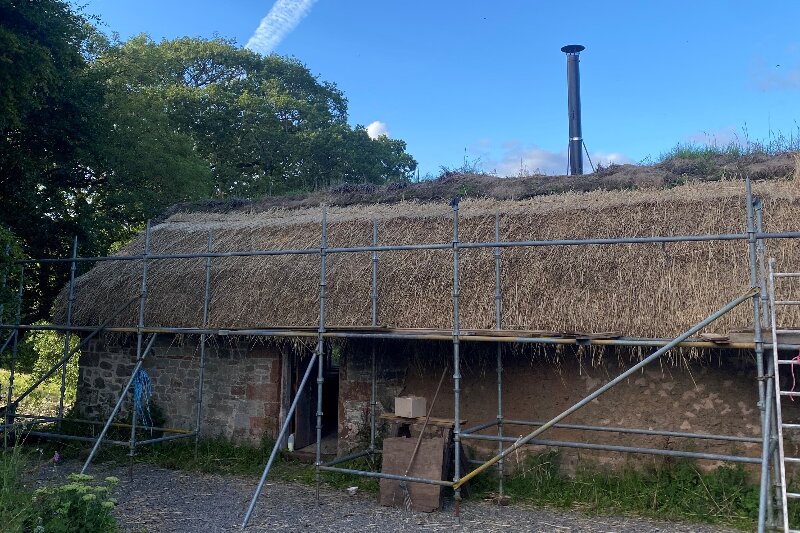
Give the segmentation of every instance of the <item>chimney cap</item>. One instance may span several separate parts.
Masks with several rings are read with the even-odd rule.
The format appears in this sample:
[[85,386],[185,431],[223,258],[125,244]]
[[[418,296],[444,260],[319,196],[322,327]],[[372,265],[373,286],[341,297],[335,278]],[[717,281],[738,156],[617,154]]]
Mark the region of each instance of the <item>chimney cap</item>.
[[574,44],[570,45],[567,45],[561,48],[561,51],[568,54],[576,54],[584,50],[585,50],[585,46],[581,45]]

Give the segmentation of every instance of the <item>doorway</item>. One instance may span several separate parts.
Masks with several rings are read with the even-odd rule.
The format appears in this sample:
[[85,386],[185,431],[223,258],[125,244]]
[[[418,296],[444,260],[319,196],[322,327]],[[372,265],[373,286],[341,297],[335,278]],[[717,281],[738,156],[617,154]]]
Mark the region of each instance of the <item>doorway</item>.
[[[338,350],[326,347],[322,360],[324,380],[322,392],[323,415],[322,420],[322,456],[335,456],[337,451],[338,437],[339,389],[339,363]],[[317,418],[316,414],[318,393],[318,388],[316,382],[317,370],[315,367],[304,390],[300,392],[300,396],[294,416],[294,449],[296,454],[303,456],[310,454],[315,457],[316,449],[316,430]],[[292,398],[298,393],[298,387],[309,362],[310,356],[306,355],[302,356],[294,351],[292,355],[291,384]]]

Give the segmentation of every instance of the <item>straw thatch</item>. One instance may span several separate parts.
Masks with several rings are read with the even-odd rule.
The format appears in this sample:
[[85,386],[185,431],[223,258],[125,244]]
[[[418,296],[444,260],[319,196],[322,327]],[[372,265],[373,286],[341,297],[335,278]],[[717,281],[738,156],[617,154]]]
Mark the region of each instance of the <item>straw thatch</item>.
[[[504,249],[502,257],[503,325],[508,328],[562,331],[614,331],[637,336],[667,336],[679,333],[749,287],[747,242],[741,241]],[[729,233],[746,231],[744,184],[740,181],[689,184],[671,189],[557,194],[520,201],[472,199],[461,201],[460,241],[493,241],[495,214],[501,213],[501,239],[512,240]],[[209,326],[223,328],[275,326],[315,326],[318,322],[319,256],[225,258],[213,259]],[[272,208],[260,212],[176,213],[152,229],[153,253],[205,251],[208,231],[212,231],[215,251],[319,247],[321,208],[292,209]],[[399,327],[452,327],[452,253],[448,251],[381,252],[378,279],[380,325]],[[446,243],[452,239],[452,212],[447,204],[405,203],[390,205],[357,205],[329,209],[329,246],[369,245],[373,220],[378,220],[380,244]],[[202,324],[204,259],[152,261],[149,271],[146,324],[156,326],[198,326]],[[142,262],[103,262],[76,281],[75,324],[96,325],[140,290]],[[340,326],[370,325],[370,253],[329,255],[327,324]],[[461,328],[494,328],[494,266],[493,249],[461,251]],[[764,199],[766,228],[771,231],[799,230],[800,194],[794,181],[779,180],[754,184],[754,192]],[[784,269],[798,269],[796,241],[770,242],[768,253],[776,256]],[[751,326],[752,308],[742,306],[713,326],[716,332]],[[116,325],[135,325],[135,305],[115,320]],[[142,253],[142,235],[119,252],[126,255]],[[65,300],[62,292],[55,319],[63,321]]]

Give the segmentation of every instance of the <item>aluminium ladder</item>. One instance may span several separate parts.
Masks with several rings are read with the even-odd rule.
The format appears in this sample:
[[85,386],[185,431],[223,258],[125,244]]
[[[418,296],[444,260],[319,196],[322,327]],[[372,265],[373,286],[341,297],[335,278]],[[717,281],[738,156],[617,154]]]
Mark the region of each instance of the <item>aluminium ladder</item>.
[[786,398],[800,397],[800,391],[786,390],[781,387],[780,370],[781,366],[790,366],[793,377],[796,370],[800,373],[800,356],[792,359],[780,359],[778,352],[778,333],[787,334],[800,334],[800,329],[777,329],[777,317],[779,308],[790,306],[800,306],[800,300],[778,300],[775,296],[775,282],[787,278],[800,278],[800,272],[775,272],[775,259],[769,259],[769,302],[772,343],[774,378],[773,382],[775,395],[774,401],[777,438],[778,463],[780,479],[776,480],[775,486],[780,489],[780,511],[781,517],[777,527],[779,531],[800,533],[800,529],[790,529],[788,515],[788,500],[800,500],[800,493],[788,492],[786,481],[786,464],[800,464],[800,457],[785,457],[783,435],[784,430],[796,431],[800,434],[800,423],[784,423],[782,416],[782,410],[781,399]]

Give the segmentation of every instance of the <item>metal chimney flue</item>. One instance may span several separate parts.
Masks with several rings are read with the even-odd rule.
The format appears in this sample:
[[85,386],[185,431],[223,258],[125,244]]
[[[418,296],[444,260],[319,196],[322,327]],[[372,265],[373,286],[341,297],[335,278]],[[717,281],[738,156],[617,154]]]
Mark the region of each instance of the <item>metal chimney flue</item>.
[[568,45],[561,48],[567,57],[568,106],[569,126],[569,148],[568,152],[569,162],[569,175],[583,175],[583,146],[581,115],[579,62],[579,53],[586,48],[581,45]]

